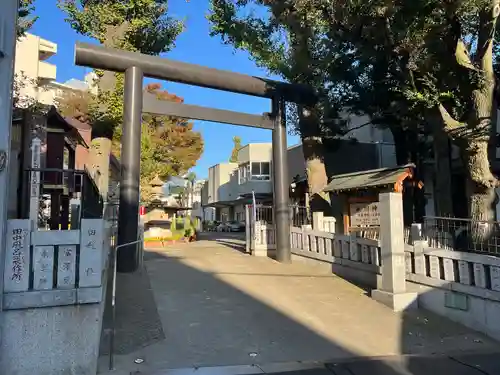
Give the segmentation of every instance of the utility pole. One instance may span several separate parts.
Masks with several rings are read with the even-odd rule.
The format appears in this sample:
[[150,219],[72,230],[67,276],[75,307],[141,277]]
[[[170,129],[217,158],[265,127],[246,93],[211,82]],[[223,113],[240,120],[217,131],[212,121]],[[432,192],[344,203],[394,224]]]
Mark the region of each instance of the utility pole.
[[[7,219],[7,210],[9,198],[9,164],[12,122],[12,95],[14,72],[14,68],[17,21],[19,0],[2,0],[0,16],[0,134],[3,134],[0,138],[0,292],[3,292],[3,279],[5,254]],[[0,312],[2,309],[2,302],[0,298]]]

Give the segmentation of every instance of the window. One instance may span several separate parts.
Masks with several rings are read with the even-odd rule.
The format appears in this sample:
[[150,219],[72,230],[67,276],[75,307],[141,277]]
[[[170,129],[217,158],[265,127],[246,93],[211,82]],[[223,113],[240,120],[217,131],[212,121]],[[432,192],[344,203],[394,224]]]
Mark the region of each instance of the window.
[[250,179],[250,163],[245,163],[247,164],[240,165],[239,168],[239,182],[240,184],[244,183]]
[[261,174],[260,171],[261,171],[260,166],[261,163],[254,163],[256,162],[252,163],[252,177],[255,176],[257,176]]
[[251,180],[258,181],[265,181],[270,180],[270,162],[250,162],[252,163],[247,163],[239,166],[239,183],[241,184]]
[[261,174],[264,175],[270,175],[270,163],[268,162],[264,162],[266,163],[261,163]]
[[270,180],[270,163],[268,162],[251,162],[252,166],[251,169],[252,173],[251,178],[253,180]]

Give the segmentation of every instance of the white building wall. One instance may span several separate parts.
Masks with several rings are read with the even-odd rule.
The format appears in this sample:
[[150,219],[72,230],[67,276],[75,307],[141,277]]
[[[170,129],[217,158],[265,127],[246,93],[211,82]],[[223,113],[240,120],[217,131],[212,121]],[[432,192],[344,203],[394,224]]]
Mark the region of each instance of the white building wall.
[[239,164],[244,163],[246,163],[250,161],[250,144],[243,146],[238,152],[238,162]]
[[57,103],[65,91],[77,91],[88,90],[94,94],[97,94],[97,86],[95,83],[96,75],[93,71],[86,75],[83,81],[72,79],[63,84],[55,81],[57,76],[57,67],[46,60],[57,53],[57,44],[27,32],[26,35],[18,40],[16,47],[15,72],[18,81],[21,82],[20,91],[21,103],[28,103],[34,101],[47,105],[57,105]]
[[234,186],[232,190],[229,185],[234,184],[234,176],[236,175],[238,164],[234,163],[221,163],[209,168],[208,198],[208,203],[211,203],[236,199],[236,197],[232,198],[236,191]]
[[56,79],[56,66],[46,61],[50,57],[57,53],[57,45],[51,42],[32,34],[28,33],[25,36],[19,39],[16,46],[15,73],[19,81],[22,81],[22,86],[19,93],[21,98],[28,98],[46,104],[53,104],[49,102],[45,103],[47,97],[40,94],[44,90],[44,86],[51,81]]
[[193,189],[192,200],[190,207],[192,208],[191,211],[191,217],[194,218],[202,218],[203,220],[202,198],[202,189],[206,181],[207,180],[199,180],[194,183]]
[[261,162],[271,161],[272,159],[272,144],[270,143],[253,143],[248,145],[249,147],[250,158],[249,161],[256,162],[263,161]]

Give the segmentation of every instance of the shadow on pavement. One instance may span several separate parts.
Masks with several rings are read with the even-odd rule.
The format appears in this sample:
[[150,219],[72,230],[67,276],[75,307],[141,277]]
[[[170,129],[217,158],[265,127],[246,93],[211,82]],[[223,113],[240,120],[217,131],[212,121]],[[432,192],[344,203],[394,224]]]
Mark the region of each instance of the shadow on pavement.
[[[117,354],[125,355],[133,352],[133,357],[123,356],[121,365],[138,374],[172,374],[162,369],[212,366],[257,365],[272,363],[295,363],[317,361],[313,369],[307,369],[273,371],[280,374],[315,375],[331,374],[340,375],[415,375],[446,374],[461,375],[500,374],[499,361],[495,361],[496,366],[486,370],[486,356],[457,354],[451,359],[447,354],[447,342],[440,348],[417,348],[418,332],[408,333],[410,329],[415,330],[415,319],[410,313],[402,315],[401,350],[403,354],[410,353],[424,354],[428,357],[400,356],[375,359],[363,358],[345,347],[329,340],[306,326],[221,279],[222,275],[215,275],[189,265],[179,256],[170,256],[160,252],[150,252],[145,259],[146,268],[141,272],[119,275],[117,282],[117,331],[116,338]],[[145,359],[145,364],[137,365],[130,359],[139,356]],[[439,327],[429,327],[424,320],[425,331],[441,329]],[[104,329],[109,328],[109,313],[104,323]],[[211,374],[236,375],[212,370]],[[457,337],[464,328],[457,325]],[[479,368],[473,364],[480,360],[483,367]],[[103,339],[103,349],[108,343]]]
[[220,244],[243,253],[246,253],[245,245],[244,244],[240,244],[236,242],[228,241],[230,240],[221,239],[217,239],[215,242],[218,244]]

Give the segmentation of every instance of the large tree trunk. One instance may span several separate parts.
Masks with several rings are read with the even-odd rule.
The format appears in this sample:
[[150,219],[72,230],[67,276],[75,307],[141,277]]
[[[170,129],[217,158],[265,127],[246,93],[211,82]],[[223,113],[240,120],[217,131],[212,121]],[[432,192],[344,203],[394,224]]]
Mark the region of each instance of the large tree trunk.
[[[89,155],[90,163],[90,173],[96,184],[103,199],[107,201],[109,189],[109,179],[110,159],[112,146],[113,132],[115,130],[106,123],[98,124],[93,124],[92,133],[92,140]],[[129,25],[128,21],[118,26],[108,26],[106,32],[106,38],[104,45],[110,47],[116,47],[124,36]],[[100,79],[98,83],[98,88],[100,93],[115,91],[117,84],[116,74],[113,72],[105,71]],[[100,110],[105,116],[110,109],[101,103]]]
[[[467,188],[470,217],[475,220],[490,221],[495,219],[495,210],[496,196],[495,189],[498,185],[498,181],[491,171],[488,152],[492,123],[492,117],[495,109],[494,104],[495,77],[493,69],[493,40],[497,21],[500,11],[500,0],[491,0],[489,5],[480,14],[480,27],[478,40],[477,63],[480,68],[482,81],[472,93],[473,112],[469,119],[468,125],[467,142],[461,142],[468,174]],[[484,239],[490,236],[493,229],[493,225],[487,225],[482,231],[474,230],[474,236]]]
[[488,139],[483,141],[471,142],[464,147],[463,152],[468,174],[467,179],[467,190],[470,217],[475,220],[486,221],[491,221],[495,220],[495,212],[496,194],[495,189],[498,183],[497,178],[491,173],[488,155]]
[[440,129],[436,129],[433,133],[434,165],[434,198],[436,216],[445,217],[452,217],[453,215],[452,185],[451,166],[451,147],[449,138],[445,132]]
[[[321,136],[321,109],[319,105],[303,106],[298,105],[297,109],[299,122],[298,126],[303,147],[303,151],[306,167],[310,208],[315,211],[327,212],[331,209],[329,195],[321,190],[329,183],[324,162],[324,147]],[[288,5],[284,7],[278,4],[271,9],[277,20],[284,16],[290,27],[291,35],[290,35],[292,62],[290,80],[315,87],[315,76],[312,66],[314,62],[309,44],[311,39],[312,31],[310,27],[302,22],[301,17],[297,15],[293,5]]]
[[305,160],[309,194],[311,198],[310,203],[312,211],[320,211],[327,212],[330,208],[330,201],[328,193],[322,191],[328,182],[328,178],[324,161],[324,146],[322,140],[319,122],[318,109],[315,107],[299,107],[299,127],[301,138],[304,158]]
[[93,137],[90,147],[89,156],[89,171],[103,199],[107,201],[109,186],[109,162],[111,151],[111,146],[112,142],[110,138],[106,137]]
[[494,204],[496,200],[495,188],[499,185],[495,176],[491,173],[488,155],[488,146],[490,138],[494,105],[495,76],[493,69],[493,42],[495,35],[496,24],[500,13],[500,0],[490,0],[479,13],[477,51],[472,59],[469,53],[467,47],[459,35],[458,37],[455,55],[457,63],[463,68],[474,72],[478,77],[478,82],[471,92],[471,109],[465,123],[454,119],[441,103],[439,107],[445,125],[445,129],[454,141],[459,145],[467,172],[467,189],[469,212],[470,217],[473,221],[472,232],[472,238],[474,242],[484,242],[491,236],[494,226],[479,222],[494,220],[495,216]]

